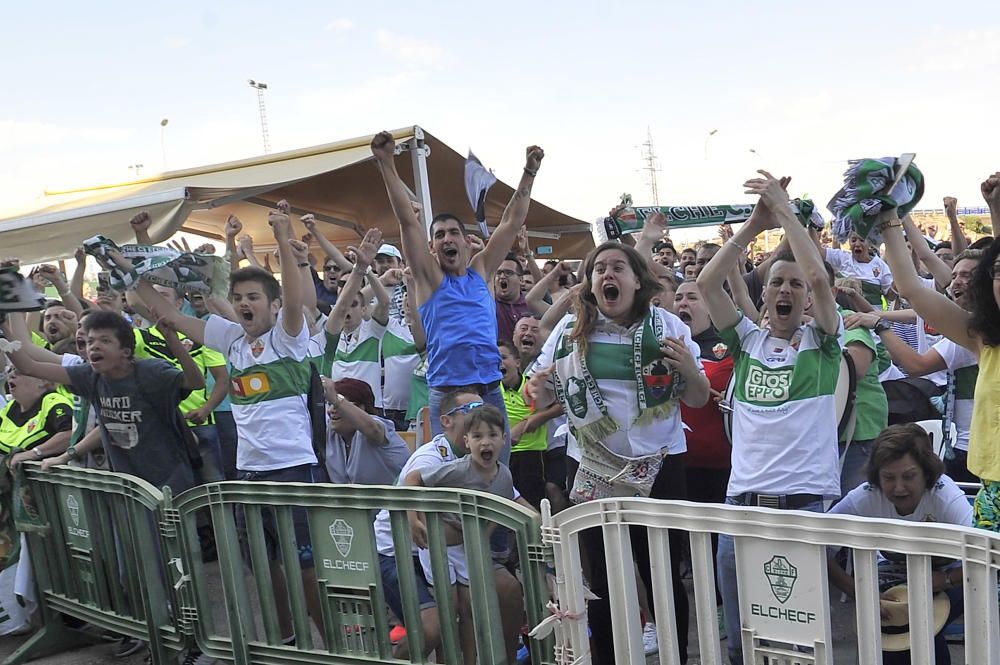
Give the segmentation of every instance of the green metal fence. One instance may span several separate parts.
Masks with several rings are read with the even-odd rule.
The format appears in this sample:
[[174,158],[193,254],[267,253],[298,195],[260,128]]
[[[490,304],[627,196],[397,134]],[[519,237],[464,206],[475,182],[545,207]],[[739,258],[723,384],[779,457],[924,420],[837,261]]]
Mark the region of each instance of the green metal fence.
[[[171,610],[174,605],[159,530],[162,493],[149,484],[133,476],[63,467],[42,473],[39,463],[26,463],[25,470],[31,495],[41,519],[48,524],[44,531],[26,534],[39,596],[43,627],[3,662],[12,665],[92,641],[101,629],[147,641],[156,662],[165,663],[169,653],[184,649],[186,640],[177,630]],[[91,625],[87,631],[68,628],[59,613],[63,613]]]
[[[378,509],[389,509],[395,552],[411,552],[407,510],[425,513],[434,579],[449,579],[443,515],[457,516],[462,525],[478,663],[492,665],[507,662],[488,534],[494,525],[510,530],[517,551],[527,626],[537,625],[546,615],[545,552],[541,540],[541,516],[516,504],[485,493],[464,490],[255,482],[213,483],[173,496],[129,475],[61,467],[42,473],[36,463],[27,465],[27,480],[48,531],[29,535],[29,549],[34,567],[45,626],[3,664],[11,665],[71,647],[93,635],[64,627],[60,612],[101,628],[150,642],[153,663],[167,663],[170,655],[197,645],[207,655],[237,664],[350,663],[397,663],[389,640],[390,618],[385,602],[372,522]],[[437,662],[462,663],[455,602],[450,594],[436,594],[441,631]],[[408,565],[398,565],[404,624],[413,628],[421,625],[414,569]],[[316,574],[302,574],[291,511],[306,510]],[[203,564],[196,527],[210,518],[218,552],[218,564]],[[270,511],[277,531],[279,567],[269,565],[263,528]],[[287,598],[296,644],[283,645],[277,603]],[[552,638],[530,643],[534,665],[552,664]],[[422,629],[408,630],[410,662],[425,662]],[[307,590],[317,592],[320,602],[318,629],[311,621],[306,602]],[[237,507],[245,514],[248,550],[241,547],[235,514]],[[284,575],[287,591],[276,596],[271,572]]]

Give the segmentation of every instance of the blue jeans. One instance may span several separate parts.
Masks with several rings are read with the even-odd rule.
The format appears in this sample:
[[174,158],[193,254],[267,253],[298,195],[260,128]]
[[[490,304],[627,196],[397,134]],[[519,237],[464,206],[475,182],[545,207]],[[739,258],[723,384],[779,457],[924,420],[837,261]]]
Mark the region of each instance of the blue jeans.
[[[735,554],[734,538],[727,534],[720,534],[718,543],[717,566],[717,572],[723,604],[727,636],[728,653],[731,665],[743,665],[741,621],[740,612]],[[822,501],[817,501],[799,509],[819,513],[824,512]],[[729,505],[744,505],[731,497],[727,497],[725,503]]]
[[[500,456],[500,461],[509,466],[511,447],[509,422],[507,417],[501,389],[498,385],[481,397],[483,402],[497,408],[504,414],[505,422],[505,444]],[[444,432],[440,421],[440,407],[442,399],[446,393],[430,386],[428,407],[432,436],[436,436]]]
[[[869,440],[856,440],[851,443],[844,458],[840,476],[841,488],[841,495],[843,496],[868,480],[865,474],[865,467],[871,452],[874,439]],[[843,444],[840,444],[839,451],[843,453]]]
[[190,426],[191,431],[197,436],[199,443],[198,447],[202,460],[202,467],[195,470],[196,481],[200,484],[205,484],[224,480],[220,442],[217,428],[214,424]]
[[235,422],[231,411],[215,411],[216,427],[220,444],[222,463],[222,468],[225,480],[237,480],[238,474],[236,467],[238,436]]

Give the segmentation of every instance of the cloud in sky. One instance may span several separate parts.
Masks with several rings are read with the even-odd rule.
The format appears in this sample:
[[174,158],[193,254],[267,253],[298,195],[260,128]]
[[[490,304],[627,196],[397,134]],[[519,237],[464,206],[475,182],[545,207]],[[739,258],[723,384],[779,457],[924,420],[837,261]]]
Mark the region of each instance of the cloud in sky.
[[350,30],[355,27],[355,22],[349,18],[337,18],[326,25],[324,29],[329,32],[338,32]]
[[0,120],[0,150],[10,150],[19,148],[49,146],[76,141],[92,144],[118,143],[128,140],[132,134],[132,130],[95,127],[71,127],[39,122]]
[[443,65],[447,58],[447,53],[444,48],[430,41],[408,37],[402,37],[383,29],[378,29],[375,34],[376,44],[384,52],[396,58],[410,68],[435,67]]

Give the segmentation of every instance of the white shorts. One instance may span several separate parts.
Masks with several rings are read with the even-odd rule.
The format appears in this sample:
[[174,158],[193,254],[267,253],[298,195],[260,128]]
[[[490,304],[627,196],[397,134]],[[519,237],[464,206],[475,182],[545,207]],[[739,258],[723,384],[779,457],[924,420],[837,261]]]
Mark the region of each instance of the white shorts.
[[[449,583],[453,585],[457,583],[465,586],[469,586],[469,573],[463,545],[452,545],[447,547],[449,576]],[[418,556],[428,585],[434,585],[430,554],[428,549],[419,549]]]

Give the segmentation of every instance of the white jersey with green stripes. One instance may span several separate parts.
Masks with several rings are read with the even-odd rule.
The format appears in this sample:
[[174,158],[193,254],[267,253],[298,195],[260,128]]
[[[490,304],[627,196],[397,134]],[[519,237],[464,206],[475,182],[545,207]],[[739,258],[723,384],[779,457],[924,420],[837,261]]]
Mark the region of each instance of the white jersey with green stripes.
[[944,361],[948,371],[954,374],[954,410],[953,421],[956,427],[956,439],[953,445],[957,449],[968,451],[975,390],[979,369],[978,360],[974,353],[946,338],[943,338],[932,347]]
[[843,338],[843,321],[837,335],[827,335],[812,322],[800,328],[797,343],[772,336],[745,317],[733,327],[719,333],[734,355],[734,385],[731,472],[727,495],[734,496],[749,492],[784,495],[811,494],[832,498],[840,496],[838,456],[838,422],[834,396],[839,376]]
[[382,383],[382,370],[380,360],[380,348],[381,340],[387,328],[370,318],[362,321],[354,331],[343,330],[340,335],[331,372],[331,376],[335,381],[348,378],[364,381],[372,388],[376,408],[383,408]]
[[825,252],[825,258],[834,268],[837,272],[850,277],[854,277],[860,280],[864,298],[877,309],[883,309],[882,295],[888,292],[893,282],[891,271],[887,263],[878,256],[872,256],[870,262],[861,262],[854,259],[852,252],[828,247]]
[[383,405],[385,409],[406,410],[409,404],[411,392],[411,380],[421,360],[409,327],[405,321],[390,318],[381,345],[381,351],[384,368]]
[[230,393],[233,417],[237,425],[238,441],[236,467],[242,471],[266,471],[317,463],[312,444],[312,433],[307,401],[310,379],[310,365],[306,360],[309,350],[309,329],[305,324],[296,337],[287,334],[282,324],[282,312],[279,312],[276,323],[270,331],[253,340],[248,340],[242,326],[215,315],[210,316],[206,323],[204,344],[221,352],[230,362]]

